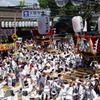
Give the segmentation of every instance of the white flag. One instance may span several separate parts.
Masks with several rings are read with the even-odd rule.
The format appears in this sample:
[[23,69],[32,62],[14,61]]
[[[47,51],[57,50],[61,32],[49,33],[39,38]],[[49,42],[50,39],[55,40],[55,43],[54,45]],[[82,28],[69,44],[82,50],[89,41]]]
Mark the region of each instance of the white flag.
[[97,49],[98,46],[99,40],[99,37],[95,42],[93,50],[96,54],[97,52],[98,47]]
[[85,24],[83,30],[83,32],[87,32],[87,21],[85,19]]

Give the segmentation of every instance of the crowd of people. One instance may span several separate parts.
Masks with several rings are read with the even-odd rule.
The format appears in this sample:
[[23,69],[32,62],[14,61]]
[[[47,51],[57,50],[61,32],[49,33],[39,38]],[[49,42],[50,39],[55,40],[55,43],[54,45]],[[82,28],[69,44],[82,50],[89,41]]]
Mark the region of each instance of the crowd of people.
[[[87,68],[93,70],[94,66],[96,68],[94,69],[99,69],[99,61],[95,64],[88,60],[90,59],[84,59],[81,54],[76,54],[75,51],[74,44],[71,39],[68,41],[63,41],[57,42],[53,41],[53,43],[49,45],[48,44],[48,48],[52,48],[52,50],[58,50],[58,52],[49,52],[45,51],[46,47],[40,44],[33,42],[33,40],[27,40],[24,42],[16,46],[17,47],[13,50],[8,51],[8,55],[3,58],[0,59],[0,100],[4,100],[5,93],[3,89],[6,84],[11,90],[10,91],[10,100],[18,100],[18,96],[21,92],[22,96],[22,100],[33,100],[38,98],[40,100],[95,100],[100,100],[100,99],[98,99],[100,95],[100,76],[97,74],[87,74],[80,76],[82,77],[77,77],[69,78],[63,76],[69,75],[69,77],[70,77],[71,74],[76,72],[78,67]],[[15,86],[18,85],[17,87]]]

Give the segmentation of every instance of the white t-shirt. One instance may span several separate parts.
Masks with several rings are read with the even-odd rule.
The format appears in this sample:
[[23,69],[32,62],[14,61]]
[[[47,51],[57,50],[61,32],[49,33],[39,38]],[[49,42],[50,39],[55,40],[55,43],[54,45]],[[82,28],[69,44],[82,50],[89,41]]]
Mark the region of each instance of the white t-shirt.
[[17,63],[13,60],[12,59],[12,64],[13,68],[17,67]]
[[35,69],[33,67],[32,70],[30,72],[30,76],[34,76],[35,74]]
[[26,71],[24,70],[18,74],[20,74],[21,81],[22,79],[23,81],[26,74]]
[[16,79],[16,75],[13,73],[11,73],[11,75],[12,79]]
[[29,65],[25,65],[24,69],[26,72],[26,74],[29,74],[30,72],[30,66]]
[[44,86],[44,92],[45,92],[48,93],[46,92],[50,93],[50,83],[46,84]]

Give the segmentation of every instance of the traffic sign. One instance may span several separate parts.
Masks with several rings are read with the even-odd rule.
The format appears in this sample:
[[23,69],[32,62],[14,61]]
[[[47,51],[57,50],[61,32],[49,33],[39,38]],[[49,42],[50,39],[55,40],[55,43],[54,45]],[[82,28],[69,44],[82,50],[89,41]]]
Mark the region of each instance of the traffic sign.
[[15,41],[19,38],[18,37],[15,32],[14,34],[11,35],[13,36],[11,36],[14,41]]
[[22,18],[24,19],[37,18],[40,16],[41,16],[42,12],[43,13],[47,15],[50,15],[50,11],[48,10],[22,10]]

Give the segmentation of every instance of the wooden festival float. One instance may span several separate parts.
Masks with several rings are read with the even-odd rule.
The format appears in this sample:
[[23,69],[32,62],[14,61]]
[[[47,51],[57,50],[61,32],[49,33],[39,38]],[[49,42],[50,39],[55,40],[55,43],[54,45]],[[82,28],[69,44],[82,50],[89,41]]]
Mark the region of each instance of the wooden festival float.
[[48,52],[53,50],[53,48],[49,48],[48,45],[52,44],[52,39],[54,31],[54,29],[50,29],[50,18],[46,15],[42,14],[40,17],[39,16],[37,20],[38,24],[38,29],[34,29],[32,30],[34,38],[34,40],[35,40],[37,44],[41,44],[41,47],[43,47],[43,50]]
[[[85,19],[85,24],[83,27],[83,20],[81,16],[76,16],[72,18],[73,29],[75,33],[75,35],[73,35],[73,37],[75,45],[75,53],[80,53],[85,61],[86,61],[90,62],[89,61],[96,64],[100,66],[100,35],[99,37],[100,29],[100,16],[98,19],[98,29],[97,33],[98,31],[98,36],[94,35],[95,36],[91,35],[87,35],[88,31],[87,33],[87,23]],[[100,69],[95,69],[97,68],[92,69],[78,68],[79,71],[77,72],[83,72],[93,74],[99,74],[100,76]]]
[[[75,49],[76,53],[78,53],[82,54],[83,57],[88,58],[93,58],[95,60],[94,58],[99,58],[100,56],[100,36],[94,36],[85,34],[87,33],[87,23],[85,19],[85,24],[83,27],[83,20],[81,16],[76,16],[72,18],[73,29],[75,33],[75,35],[73,36],[75,44]],[[100,27],[100,16],[98,19],[98,33],[99,35]]]

